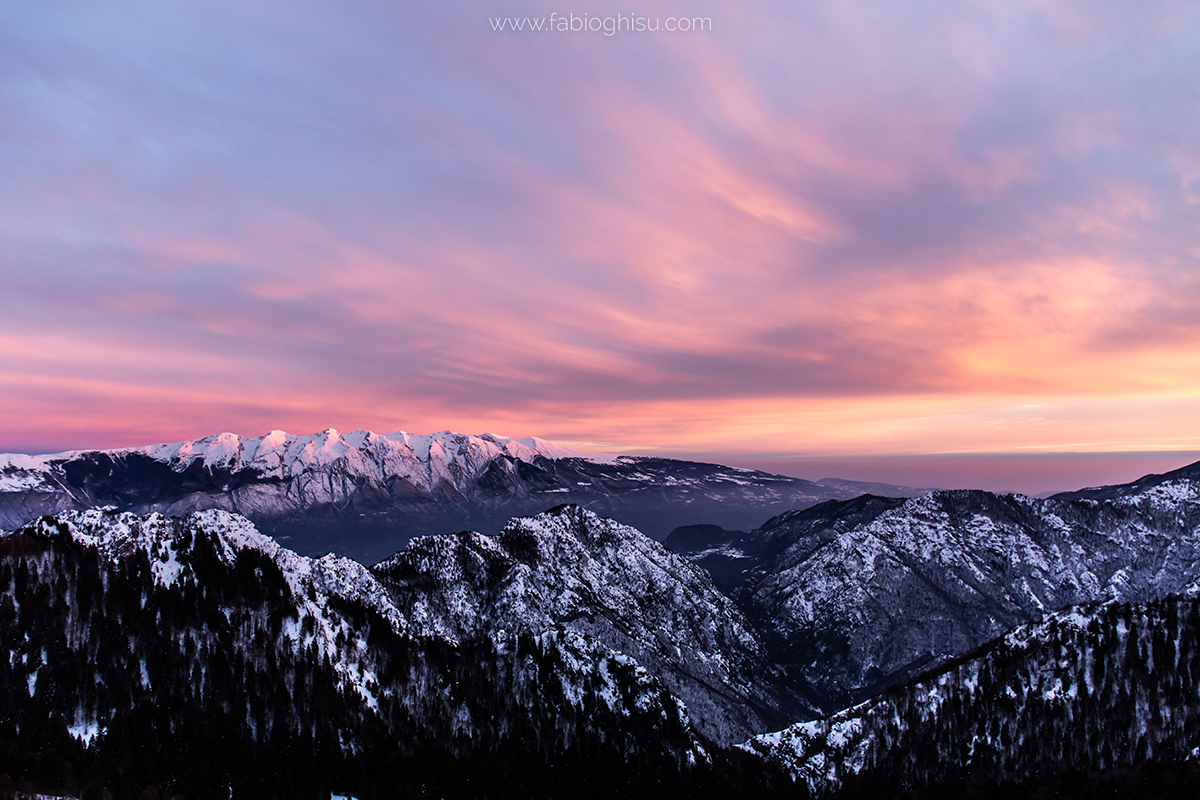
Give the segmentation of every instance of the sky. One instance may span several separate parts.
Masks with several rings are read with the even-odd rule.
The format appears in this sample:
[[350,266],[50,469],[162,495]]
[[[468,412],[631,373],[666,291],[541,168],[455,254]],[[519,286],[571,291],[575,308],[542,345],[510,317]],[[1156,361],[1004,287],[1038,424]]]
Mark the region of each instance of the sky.
[[[1016,0],[977,2],[508,0],[332,3],[307,0],[51,0],[0,5],[0,452],[40,452],[172,441],[225,431],[409,430],[534,435],[579,448],[700,458],[818,478],[829,474],[913,485],[966,484],[1027,492],[1130,479],[1200,459],[1200,7],[1196,3]],[[499,21],[640,17],[660,31],[495,30]],[[661,30],[681,16],[702,30]]]

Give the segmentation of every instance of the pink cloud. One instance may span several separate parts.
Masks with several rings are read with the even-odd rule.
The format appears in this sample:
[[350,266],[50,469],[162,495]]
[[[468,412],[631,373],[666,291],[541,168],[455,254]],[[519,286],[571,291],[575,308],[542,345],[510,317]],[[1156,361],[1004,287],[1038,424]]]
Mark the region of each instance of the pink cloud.
[[[145,21],[119,8],[101,37],[82,24],[33,13],[13,52],[30,55],[0,95],[11,110],[0,139],[14,154],[12,178],[1,191],[4,297],[0,299],[1,442],[142,443],[233,429],[485,429],[634,447],[732,453],[811,445],[823,452],[876,452],[1165,446],[1165,430],[1129,412],[1167,405],[1180,443],[1195,434],[1186,399],[1200,395],[1195,238],[1196,70],[1185,57],[1197,18],[1176,5],[1150,20],[1086,19],[1075,5],[997,4],[924,13],[865,4],[803,4],[791,10],[754,2],[694,11],[714,17],[712,34],[683,37],[522,38],[489,32],[487,4],[415,9],[298,7],[283,25],[268,4],[238,9],[236,33],[215,24],[215,10],[166,11]],[[1058,409],[1054,426],[1016,422],[1011,409],[1045,402]],[[35,58],[45,40],[69,55],[54,65]],[[641,14],[676,14],[677,4],[653,2]],[[561,11],[548,2],[524,4],[523,15]],[[1089,409],[1086,424],[1068,419],[1080,402]]]

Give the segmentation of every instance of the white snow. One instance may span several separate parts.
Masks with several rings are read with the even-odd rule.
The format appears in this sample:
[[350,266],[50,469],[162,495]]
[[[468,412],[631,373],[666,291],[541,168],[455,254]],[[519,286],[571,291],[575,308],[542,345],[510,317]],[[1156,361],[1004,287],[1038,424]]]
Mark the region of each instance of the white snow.
[[300,492],[314,502],[339,502],[359,483],[384,486],[392,479],[401,478],[426,493],[443,484],[461,488],[469,485],[498,459],[508,458],[531,463],[540,458],[577,458],[599,463],[615,463],[620,456],[572,449],[535,437],[512,439],[488,433],[476,436],[445,431],[421,436],[401,431],[383,435],[361,430],[343,434],[331,428],[311,435],[297,436],[276,429],[261,437],[245,437],[228,432],[180,442],[102,451],[72,451],[47,455],[0,454],[0,492],[67,491],[63,463],[90,452],[102,452],[115,459],[135,454],[147,456],[180,473],[199,461],[207,470],[220,469],[236,472],[250,470],[269,478],[301,481]]
[[[911,719],[898,715],[897,706],[918,708],[923,724],[935,723],[952,697],[971,696],[978,690],[980,675],[993,653],[961,664],[912,686],[910,698],[897,700],[884,693],[831,716],[751,738],[739,747],[777,763],[818,797],[836,789],[848,775],[859,773],[870,764],[879,745],[878,734],[890,726],[889,741],[899,741]],[[1040,702],[1054,704],[1073,701],[1078,697],[1080,676],[1094,692],[1085,667],[1090,661],[1087,630],[1106,610],[1106,606],[1076,606],[1048,615],[1044,620],[1014,628],[1002,639],[1004,649],[1027,651],[1031,667],[1018,686],[1004,685],[1004,695],[1021,705],[1036,697]],[[1058,643],[1073,640],[1077,654],[1074,662],[1066,660]],[[1144,618],[1137,623],[1144,631],[1149,624]],[[1118,633],[1124,631],[1123,621],[1117,620]],[[1071,681],[1070,689],[1064,686],[1064,675]],[[1200,747],[1191,756],[1200,759]],[[1001,653],[1000,658],[1012,657]]]
[[71,724],[68,728],[69,734],[81,742],[85,747],[90,746],[91,743],[100,732],[99,725],[94,721],[84,721]]
[[[178,558],[182,535],[213,535],[223,562],[232,566],[242,550],[256,550],[277,563],[290,589],[300,617],[285,630],[297,653],[313,644],[334,663],[344,686],[360,695],[369,707],[377,707],[378,680],[373,671],[355,658],[345,658],[344,648],[358,649],[360,643],[349,625],[328,607],[332,597],[355,601],[379,613],[398,633],[408,629],[409,624],[371,572],[357,561],[328,555],[318,559],[303,558],[259,532],[249,520],[218,509],[198,512],[176,521],[155,513],[142,518],[131,513],[91,510],[79,512],[62,512],[57,516],[75,540],[96,548],[106,560],[115,561],[140,550],[146,553],[156,582],[165,587],[195,579],[190,566]],[[303,637],[301,620],[312,619],[311,633]],[[149,685],[150,677],[143,662],[140,675],[144,684]],[[41,522],[46,534],[55,534],[46,521]]]
[[[762,654],[762,646],[730,599],[719,593],[698,567],[633,529],[575,506],[557,512],[514,518],[495,538],[475,533],[420,537],[375,568],[414,627],[454,642],[485,634],[499,646],[515,630],[541,635],[552,630],[582,636],[651,669],[701,717],[715,725],[725,711],[711,709],[710,686],[742,685],[753,678],[738,671]],[[408,582],[413,575],[419,576],[411,591]]]
[[20,454],[0,454],[0,492],[22,492],[47,488],[52,485],[49,478],[49,463],[53,456],[35,456]]

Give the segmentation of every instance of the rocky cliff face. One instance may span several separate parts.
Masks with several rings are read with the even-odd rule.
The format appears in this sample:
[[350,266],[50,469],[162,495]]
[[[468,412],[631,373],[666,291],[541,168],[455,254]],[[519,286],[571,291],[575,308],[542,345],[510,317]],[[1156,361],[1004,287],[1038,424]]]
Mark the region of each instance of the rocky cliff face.
[[697,729],[721,744],[744,740],[749,733],[770,728],[772,720],[792,720],[815,712],[783,687],[761,643],[733,602],[717,591],[704,571],[633,529],[574,506],[563,506],[538,516],[514,519],[494,538],[474,533],[416,538],[404,550],[372,568],[408,620],[427,632],[455,640],[514,631],[571,631],[634,658],[683,700]]
[[1200,483],[1178,476],[1101,499],[1036,499],[974,491],[937,492],[908,500],[866,497],[821,505],[776,517],[753,533],[712,538],[690,552],[694,559],[718,572],[751,621],[760,627],[773,658],[813,703],[831,711],[850,705],[885,687],[977,647],[1015,625],[1026,623],[1067,605],[1100,600],[1139,602],[1182,590],[1200,574]]

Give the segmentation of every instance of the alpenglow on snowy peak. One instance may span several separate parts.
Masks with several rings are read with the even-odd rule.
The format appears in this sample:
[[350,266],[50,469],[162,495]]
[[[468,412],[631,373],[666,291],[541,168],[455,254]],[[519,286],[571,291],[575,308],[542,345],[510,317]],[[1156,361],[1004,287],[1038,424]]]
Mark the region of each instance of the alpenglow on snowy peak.
[[277,429],[261,437],[245,437],[229,432],[180,442],[100,451],[79,450],[40,456],[0,455],[0,491],[46,491],[53,488],[53,465],[78,461],[83,456],[103,453],[112,458],[144,456],[182,473],[197,463],[209,472],[223,470],[234,474],[249,470],[265,478],[285,480],[335,465],[343,466],[348,476],[369,477],[385,475],[405,478],[429,492],[440,483],[459,485],[464,477],[485,468],[499,456],[532,463],[538,458],[578,458],[605,463],[612,462],[616,456],[572,450],[535,437],[511,439],[487,433],[479,436],[458,434],[448,431],[420,436],[402,431],[389,434],[378,434],[361,430],[343,434],[331,428],[308,436],[296,436]]
[[534,437],[518,440],[487,434],[473,436],[448,432],[420,436],[401,432],[384,435],[363,431],[341,434],[331,429],[304,437],[277,431],[253,439],[229,433],[176,443],[110,450],[75,451],[43,456],[0,455],[0,527],[13,529],[43,514],[103,507],[138,513],[177,515],[213,508],[239,513],[298,552],[316,555],[331,551],[369,563],[390,555],[414,535],[469,530],[494,533],[513,516],[536,513],[563,503],[575,503],[661,538],[678,525],[711,523],[747,530],[774,514],[829,499],[855,496],[853,485],[830,486],[750,470],[679,460],[576,451]]

